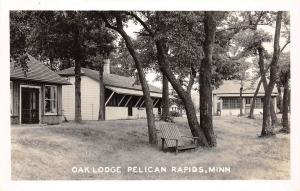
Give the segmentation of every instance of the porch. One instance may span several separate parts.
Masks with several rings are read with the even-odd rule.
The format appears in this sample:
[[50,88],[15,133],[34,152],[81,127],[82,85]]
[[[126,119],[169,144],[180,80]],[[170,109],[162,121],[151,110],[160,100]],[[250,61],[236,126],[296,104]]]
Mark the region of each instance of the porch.
[[11,101],[11,124],[58,124],[62,121],[61,102],[61,85],[48,84],[35,82],[30,82],[15,80],[10,81]]

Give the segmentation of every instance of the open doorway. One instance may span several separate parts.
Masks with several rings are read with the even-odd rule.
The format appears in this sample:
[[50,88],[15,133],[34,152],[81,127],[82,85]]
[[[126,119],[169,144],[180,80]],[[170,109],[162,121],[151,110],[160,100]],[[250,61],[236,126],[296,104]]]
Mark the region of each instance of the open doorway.
[[33,124],[34,123],[39,123],[40,119],[40,92],[39,94],[40,89],[38,88],[25,87],[21,87],[21,123]]

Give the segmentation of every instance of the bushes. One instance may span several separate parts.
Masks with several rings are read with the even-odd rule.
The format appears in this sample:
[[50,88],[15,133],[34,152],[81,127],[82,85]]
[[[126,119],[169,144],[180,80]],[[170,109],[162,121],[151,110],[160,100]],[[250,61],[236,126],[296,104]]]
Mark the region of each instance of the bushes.
[[177,111],[170,111],[170,116],[173,117],[180,117],[182,115]]

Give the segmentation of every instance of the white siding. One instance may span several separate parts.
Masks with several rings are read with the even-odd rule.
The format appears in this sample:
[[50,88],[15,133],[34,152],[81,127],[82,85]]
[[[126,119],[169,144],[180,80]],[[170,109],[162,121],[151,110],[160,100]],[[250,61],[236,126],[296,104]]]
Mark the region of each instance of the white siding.
[[105,112],[105,114],[106,120],[110,120],[123,119],[128,119],[128,107],[111,107],[107,106]]
[[[88,77],[82,75],[81,80],[81,106],[82,120],[97,120],[98,118],[99,106],[99,83],[96,81]],[[64,114],[67,118],[69,120],[74,120],[75,112],[75,78],[74,76],[70,76],[69,78],[72,85],[69,85],[63,86],[62,91],[62,105]]]
[[141,108],[133,107],[132,110],[132,116],[136,118],[146,118],[146,108]]
[[99,107],[99,96],[100,92],[99,91],[99,83],[96,81],[88,77],[84,76],[83,77],[81,83],[81,92],[82,100],[81,98],[82,114],[82,119],[85,120],[96,120],[98,119]]
[[[221,114],[223,116],[233,115],[238,116],[240,114],[240,110],[238,109],[222,109]],[[262,108],[257,109],[259,108],[255,108],[253,113],[256,115],[256,114],[260,114],[264,111],[263,110]],[[243,113],[246,115],[248,114]]]
[[75,88],[74,83],[75,79],[74,77],[70,77],[70,83],[72,83],[72,85],[68,85],[62,86],[62,103],[63,115],[65,115],[68,120],[74,120],[75,112],[74,108],[75,102]]
[[[236,116],[240,114],[240,110],[239,108],[233,109],[224,109],[222,108],[221,112],[221,116],[236,115]],[[253,114],[255,115],[264,113],[263,112],[263,108],[255,108]],[[276,97],[272,97],[273,101],[274,109],[275,107],[275,112],[277,112],[277,108]],[[243,107],[243,111],[246,116],[245,111],[245,103],[244,103],[245,101],[243,100],[244,105]],[[215,98],[214,100],[216,100]],[[215,105],[214,103],[213,105]]]
[[[82,120],[98,120],[99,104],[99,83],[91,78],[82,75],[81,80],[81,106]],[[74,120],[75,114],[75,77],[70,75],[69,80],[72,85],[62,86],[62,103],[63,113],[67,118],[69,120]],[[133,116],[128,118],[128,107],[106,107],[106,120],[137,118],[146,118],[146,108],[141,108],[139,109],[134,107],[132,113],[133,111]],[[153,107],[153,113],[158,116],[158,109]]]
[[153,108],[153,114],[156,116],[158,116],[158,108]]

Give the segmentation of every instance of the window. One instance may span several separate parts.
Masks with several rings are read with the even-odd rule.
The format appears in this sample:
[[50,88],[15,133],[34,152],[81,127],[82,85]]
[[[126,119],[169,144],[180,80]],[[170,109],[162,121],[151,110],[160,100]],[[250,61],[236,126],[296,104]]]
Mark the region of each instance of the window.
[[240,107],[240,103],[239,98],[225,98],[221,99],[223,100],[223,105],[222,103],[223,109],[236,109]]
[[10,81],[10,111],[11,117],[13,114],[13,83],[14,82]]
[[255,108],[263,108],[263,98],[256,98],[255,103]]
[[247,103],[244,103],[248,105],[251,104],[251,98],[245,98],[245,102]]
[[45,95],[45,99],[44,106],[46,115],[47,114],[56,114],[57,112],[57,87],[55,86],[47,86],[49,85],[45,86],[45,92],[44,97]]

